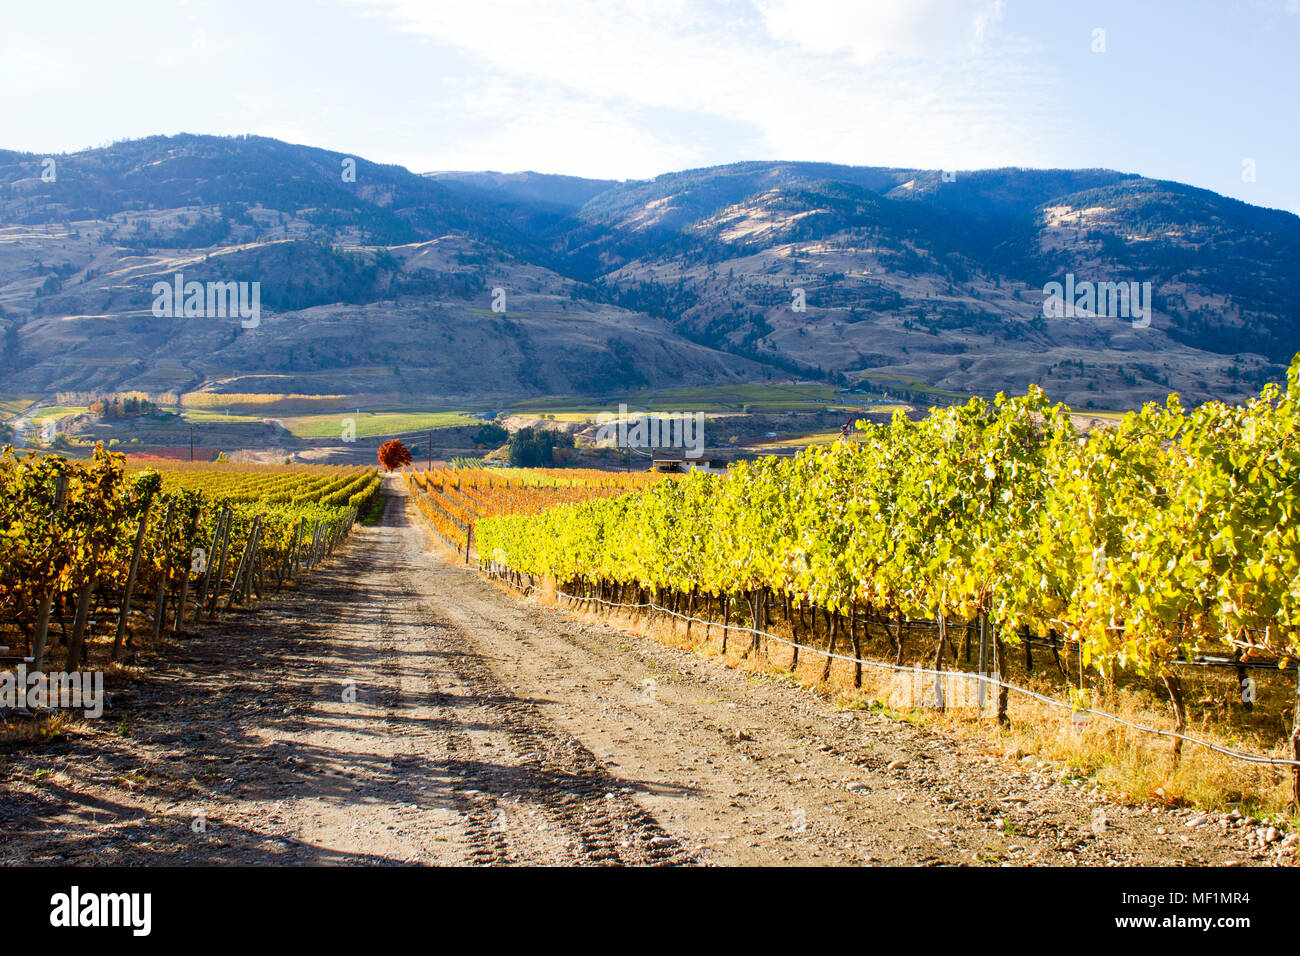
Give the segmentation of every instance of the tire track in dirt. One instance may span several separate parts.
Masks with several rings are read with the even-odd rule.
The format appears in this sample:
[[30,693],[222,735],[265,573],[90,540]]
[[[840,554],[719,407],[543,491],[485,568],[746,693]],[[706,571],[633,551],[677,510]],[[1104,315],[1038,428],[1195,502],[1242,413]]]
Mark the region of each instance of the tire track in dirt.
[[626,796],[624,784],[610,774],[583,745],[569,735],[556,732],[531,703],[517,698],[500,685],[490,668],[470,650],[467,636],[452,625],[439,627],[447,646],[458,649],[451,667],[465,685],[475,688],[478,705],[490,722],[502,729],[512,751],[521,761],[511,774],[489,776],[474,782],[493,791],[502,790],[538,808],[550,826],[563,834],[574,858],[594,863],[679,864],[695,862],[649,814]]

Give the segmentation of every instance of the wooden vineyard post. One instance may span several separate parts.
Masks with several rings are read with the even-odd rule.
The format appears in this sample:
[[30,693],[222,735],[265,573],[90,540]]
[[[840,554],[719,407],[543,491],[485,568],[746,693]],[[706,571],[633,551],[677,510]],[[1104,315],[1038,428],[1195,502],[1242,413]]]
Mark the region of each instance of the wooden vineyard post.
[[210,603],[208,610],[208,619],[215,618],[219,601],[219,593],[227,560],[230,538],[233,522],[233,510],[227,507],[225,525],[218,548],[220,553],[214,555],[208,569],[217,568],[212,580]]
[[91,599],[96,580],[93,570],[79,591],[72,634],[69,643],[64,670],[68,672],[72,672],[78,669],[81,655]]
[[[1247,672],[1245,666],[1237,666],[1236,671],[1238,686],[1244,691],[1241,695],[1243,709],[1248,713],[1253,711],[1253,701],[1248,699],[1248,695],[1244,692],[1247,685]],[[1239,648],[1234,655],[1234,659],[1241,660],[1242,653]],[[1300,666],[1298,666],[1298,675],[1300,675]]]
[[947,627],[946,614],[941,610],[937,616],[937,624],[939,635],[932,667],[937,672],[935,676],[935,703],[938,710],[943,711],[945,707],[945,703],[943,683],[943,653],[947,644]]
[[729,596],[724,592],[720,592],[720,601],[722,620],[722,632],[721,653],[725,656],[727,651],[729,615]]
[[1002,640],[995,630],[986,621],[986,627],[991,630],[991,640],[993,648],[995,678],[999,681],[998,690],[997,718],[1000,726],[1005,726],[1009,725],[1008,710],[1008,699],[1009,691],[1006,685],[1007,676],[1006,672],[1005,651]]
[[903,662],[904,650],[904,625],[905,619],[901,608],[895,607],[895,619],[894,640],[896,652],[895,655],[895,666],[901,666]]
[[308,569],[309,553],[307,549],[307,538],[304,519],[303,533],[299,543],[295,557],[295,580],[301,575],[306,575]]
[[[858,630],[858,624],[856,610],[856,603],[850,601],[849,616],[850,640],[855,660],[853,684],[855,688],[861,688],[862,678],[862,660],[861,645]],[[869,638],[868,621],[864,617],[862,630],[867,631]]]
[[985,614],[982,610],[977,617],[978,651],[978,671],[980,678],[978,693],[978,716],[983,717],[988,685],[986,680],[988,672],[989,660],[988,622]]
[[309,545],[304,555],[303,562],[303,570],[309,574],[314,567],[318,543],[320,522],[317,519],[313,524],[313,529]]
[[802,631],[805,619],[805,612],[804,605],[801,601],[798,607],[798,619],[800,627],[796,628],[792,619],[790,623],[792,651],[790,671],[797,671],[799,663],[800,644],[803,639]]
[[35,671],[40,672],[44,671],[46,647],[48,636],[49,621],[52,611],[55,587],[52,583],[50,590],[41,600],[39,604],[32,650]]
[[[38,672],[44,672],[49,621],[54,599],[55,585],[51,585],[49,592],[42,598],[39,607],[33,646],[34,669]],[[61,514],[64,508],[68,479],[67,474],[59,474],[57,481],[54,514]]]
[[[1169,696],[1175,715],[1175,732],[1179,734],[1185,733],[1186,725],[1186,708],[1181,683],[1177,675],[1165,674],[1162,679]],[[1183,741],[1181,737],[1176,737],[1173,746],[1173,753],[1174,763],[1176,766],[1181,756]],[[1082,663],[1080,669],[1082,673]]]
[[114,643],[111,654],[111,661],[117,661],[120,655],[129,621],[130,602],[133,592],[137,574],[143,542],[152,505],[152,497],[144,501],[135,536],[128,574],[118,618]]
[[256,516],[250,528],[246,543],[236,570],[233,576],[231,590],[226,601],[226,610],[230,610],[246,583],[246,573],[248,569],[255,544],[260,522],[260,516]]
[[[188,593],[190,584],[190,577],[192,573],[192,555],[190,558],[191,564],[185,567],[182,577],[178,600],[173,615],[171,633],[175,634],[184,627],[184,621],[187,610]],[[198,520],[198,507],[194,506],[191,510],[189,529],[191,533],[195,530]],[[188,532],[185,540],[192,540]]]
[[[210,548],[206,553],[205,563],[199,583],[195,605],[194,620],[196,624],[201,618],[206,605],[206,595],[216,556],[216,552],[221,536],[225,513],[223,508],[217,515],[217,519]],[[181,617],[181,624],[184,625],[184,618],[187,611],[182,604]]]
[[290,558],[289,567],[289,576],[296,579],[299,567],[299,561],[303,530],[305,525],[305,519],[300,519],[298,525],[295,535],[295,539]]
[[[164,562],[160,564],[158,581],[155,589],[152,639],[155,643],[159,640],[165,611],[166,585],[170,570],[170,556]],[[165,549],[167,534],[169,530],[172,512],[172,503],[169,499],[164,512],[162,532],[162,542]]]
[[275,593],[278,594],[282,588],[288,576],[291,559],[291,552],[286,549],[274,566],[275,582]]
[[[241,603],[247,604],[254,591],[256,584],[256,575],[258,568],[258,559],[260,555],[260,541],[262,533],[262,517],[257,515],[251,537],[244,585],[241,591]],[[256,594],[260,598],[260,588],[257,588]]]
[[827,647],[824,664],[821,676],[821,681],[827,681],[830,677],[838,634],[838,615],[828,608],[823,612],[827,623]]
[[263,568],[261,543],[264,533],[264,520],[259,516],[256,542],[249,570],[249,586],[245,591],[245,600],[250,594],[260,600],[262,596],[262,572]]
[[256,599],[261,600],[263,595],[265,564],[259,540],[259,547],[255,556],[253,582],[253,594]]

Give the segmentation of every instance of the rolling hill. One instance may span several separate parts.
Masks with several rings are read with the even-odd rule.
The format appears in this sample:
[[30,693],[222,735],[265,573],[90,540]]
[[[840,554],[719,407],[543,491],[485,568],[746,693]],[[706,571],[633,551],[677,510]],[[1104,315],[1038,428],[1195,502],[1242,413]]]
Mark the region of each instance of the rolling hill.
[[[1105,170],[994,170],[949,172],[788,162],[750,162],[623,182],[533,173],[450,172],[419,174],[350,155],[263,138],[180,135],[124,142],[54,158],[54,177],[39,154],[0,151],[0,391],[31,393],[135,388],[150,391],[383,392],[415,402],[557,394],[610,395],[622,390],[808,377],[987,393],[1038,382],[1071,404],[1114,409],[1179,390],[1190,400],[1243,397],[1274,377],[1300,346],[1300,219],[1188,186]],[[1116,317],[1044,318],[1043,286],[1068,274],[1093,282],[1150,282],[1154,309],[1149,328]],[[259,282],[262,321],[250,329],[229,318],[156,316],[151,289],[179,273],[189,282]]]

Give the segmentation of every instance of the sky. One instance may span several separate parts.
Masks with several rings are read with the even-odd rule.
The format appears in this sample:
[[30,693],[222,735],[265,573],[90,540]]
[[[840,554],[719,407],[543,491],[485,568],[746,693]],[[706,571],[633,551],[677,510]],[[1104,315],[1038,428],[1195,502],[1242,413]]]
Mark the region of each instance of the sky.
[[1300,0],[784,0],[123,0],[7,4],[0,34],[0,147],[51,155],[159,133],[261,134],[425,171],[456,169],[529,170],[611,179],[646,178],[674,170],[756,159],[806,160],[961,171],[988,167],[1105,167],[1200,186],[1256,204],[1300,212]]

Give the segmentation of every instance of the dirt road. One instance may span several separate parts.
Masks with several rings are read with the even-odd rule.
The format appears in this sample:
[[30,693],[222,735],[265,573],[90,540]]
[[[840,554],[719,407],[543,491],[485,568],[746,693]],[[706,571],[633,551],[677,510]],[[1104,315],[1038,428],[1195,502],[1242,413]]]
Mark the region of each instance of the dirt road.
[[1113,805],[1042,766],[1023,766],[908,724],[862,711],[840,711],[808,689],[729,670],[707,659],[505,594],[434,546],[399,483],[390,480],[383,524],[358,530],[338,557],[301,588],[185,639],[111,696],[111,710],[62,742],[0,754],[0,862],[102,863],[739,864],[1177,864],[1253,862],[1241,835],[1212,825],[1185,827],[1186,813]]

